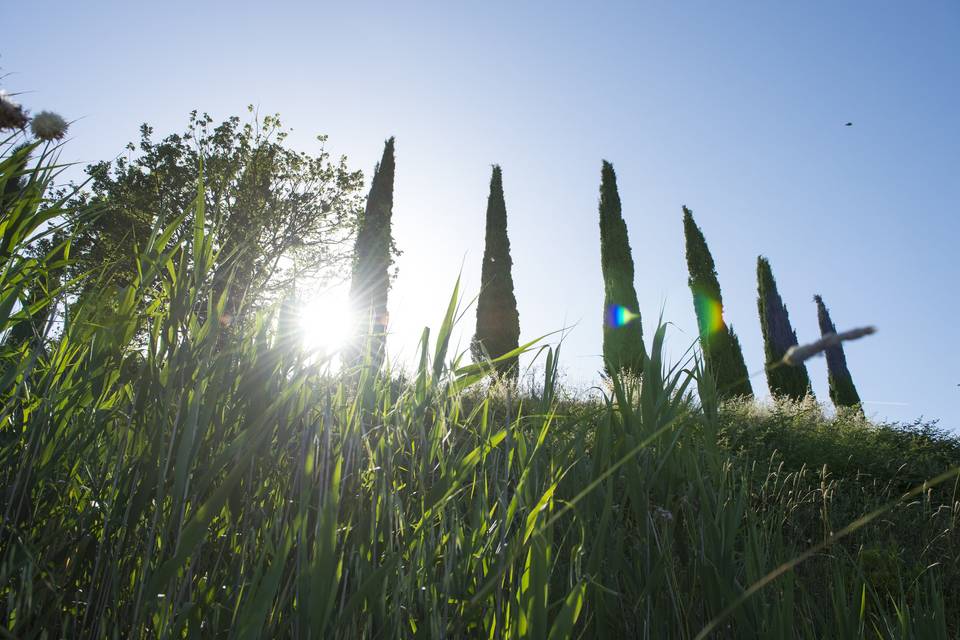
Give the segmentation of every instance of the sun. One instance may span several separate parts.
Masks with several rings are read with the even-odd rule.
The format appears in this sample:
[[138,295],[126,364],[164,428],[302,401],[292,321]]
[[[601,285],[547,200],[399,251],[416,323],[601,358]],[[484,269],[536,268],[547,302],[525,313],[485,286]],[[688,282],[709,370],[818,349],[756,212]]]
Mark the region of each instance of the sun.
[[298,328],[302,345],[305,350],[316,355],[332,355],[338,352],[347,344],[352,332],[351,314],[348,293],[344,287],[334,289],[328,289],[312,295],[306,296],[303,300],[298,319]]

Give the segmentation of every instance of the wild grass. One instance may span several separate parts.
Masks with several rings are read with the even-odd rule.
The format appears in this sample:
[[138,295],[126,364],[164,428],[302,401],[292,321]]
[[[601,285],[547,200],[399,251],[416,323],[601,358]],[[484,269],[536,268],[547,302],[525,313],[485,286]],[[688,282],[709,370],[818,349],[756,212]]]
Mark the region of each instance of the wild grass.
[[[457,295],[435,334],[424,331],[418,368],[405,377],[362,369],[335,373],[303,356],[286,324],[267,311],[246,324],[223,325],[210,274],[217,254],[199,196],[192,212],[194,234],[184,243],[167,242],[182,220],[158,220],[149,241],[137,249],[138,278],[67,306],[59,323],[32,324],[29,340],[4,340],[0,381],[0,469],[3,521],[0,530],[0,629],[7,638],[258,638],[566,638],[571,637],[722,638],[945,638],[957,635],[957,504],[949,478],[907,500],[893,476],[878,476],[869,449],[884,438],[856,439],[874,427],[856,417],[824,421],[812,408],[784,406],[763,414],[749,405],[718,405],[714,382],[695,360],[672,365],[662,360],[665,325],[655,331],[640,382],[615,377],[599,402],[559,401],[557,350],[543,351],[545,374],[534,395],[510,388],[476,391],[490,365],[463,365],[448,348]],[[15,303],[55,268],[63,253],[28,256],[26,243],[56,217],[58,204],[43,199],[53,175],[40,163],[3,217],[0,329],[6,332],[64,298],[58,288],[41,287],[26,309]],[[931,478],[955,465],[955,442],[945,438],[926,455],[893,448]],[[820,543],[818,552],[747,596],[752,585]],[[841,540],[830,537],[879,505],[878,516]],[[19,170],[7,157],[0,164],[0,188]],[[850,450],[822,451],[822,445],[845,442]]]

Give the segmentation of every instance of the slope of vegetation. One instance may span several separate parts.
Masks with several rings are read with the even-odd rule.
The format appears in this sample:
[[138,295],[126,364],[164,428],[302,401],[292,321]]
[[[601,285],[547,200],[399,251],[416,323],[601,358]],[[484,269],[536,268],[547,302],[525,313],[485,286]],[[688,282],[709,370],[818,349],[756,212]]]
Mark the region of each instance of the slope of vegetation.
[[[477,387],[497,363],[465,364],[447,349],[458,293],[435,334],[424,331],[419,367],[405,377],[361,366],[340,373],[303,355],[277,308],[259,308],[246,324],[222,322],[227,296],[215,278],[215,223],[205,216],[203,183],[183,216],[158,220],[137,250],[131,279],[70,304],[64,315],[41,314],[62,296],[50,274],[64,266],[64,244],[30,252],[39,236],[66,238],[76,230],[45,226],[65,217],[80,225],[96,211],[67,211],[44,197],[54,176],[43,164],[24,170],[14,156],[0,163],[0,188],[20,172],[26,180],[3,208],[0,330],[23,339],[4,339],[0,362],[0,513],[0,626],[8,637],[425,638],[454,637],[809,637],[948,638],[960,631],[957,567],[956,441],[934,430],[875,427],[853,412],[828,421],[811,405],[783,404],[764,411],[749,403],[719,404],[715,380],[694,361],[671,365],[662,360],[665,326],[656,329],[641,371],[643,383],[613,375],[602,399],[572,403],[557,400],[558,352],[544,350],[545,373],[536,393],[519,394],[512,385]],[[171,244],[186,219],[193,230]],[[845,527],[879,506],[867,520]]]

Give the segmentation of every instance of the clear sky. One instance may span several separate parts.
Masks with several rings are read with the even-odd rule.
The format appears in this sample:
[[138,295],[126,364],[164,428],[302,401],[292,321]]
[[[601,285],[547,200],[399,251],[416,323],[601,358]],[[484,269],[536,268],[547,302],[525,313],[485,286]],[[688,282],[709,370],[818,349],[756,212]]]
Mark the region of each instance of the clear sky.
[[[821,292],[839,329],[875,323],[878,335],[847,346],[847,360],[869,415],[896,419],[941,418],[943,427],[960,430],[960,350],[955,339],[960,310],[957,240],[960,229],[960,2],[608,2],[279,2],[14,2],[4,6],[0,64],[9,75],[2,84],[32,109],[53,109],[76,121],[63,159],[84,162],[115,157],[147,121],[161,134],[183,130],[190,109],[208,110],[215,118],[244,113],[248,102],[282,115],[295,147],[316,151],[315,134],[329,133],[327,148],[369,175],[387,136],[397,136],[395,237],[403,253],[391,302],[393,353],[411,353],[422,325],[436,326],[462,263],[467,292],[477,293],[490,164],[502,164],[522,338],[576,324],[564,343],[564,364],[570,384],[590,385],[600,368],[601,304],[597,205],[601,158],[614,162],[631,242],[645,335],[651,336],[660,310],[673,327],[669,348],[679,356],[697,333],[684,262],[681,205],[691,206],[717,263],[729,323],[738,331],[751,372],[763,366],[755,277],[756,255],[768,256],[801,342],[819,337],[812,294]],[[820,358],[809,367],[817,397],[827,401],[825,362]],[[766,381],[758,374],[753,388],[766,394]],[[462,335],[472,332],[472,311]]]

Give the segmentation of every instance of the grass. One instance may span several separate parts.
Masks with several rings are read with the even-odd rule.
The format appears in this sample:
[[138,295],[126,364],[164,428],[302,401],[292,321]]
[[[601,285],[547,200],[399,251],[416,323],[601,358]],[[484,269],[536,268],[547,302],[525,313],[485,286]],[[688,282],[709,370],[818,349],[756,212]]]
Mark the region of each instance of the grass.
[[[457,313],[456,292],[436,334],[424,331],[419,366],[408,376],[365,370],[338,372],[305,359],[276,313],[263,312],[245,326],[222,327],[210,277],[217,257],[198,197],[193,238],[182,246],[166,242],[181,220],[159,221],[149,241],[138,249],[139,279],[69,306],[60,324],[35,322],[62,294],[48,284],[64,253],[29,257],[26,243],[56,217],[58,204],[43,199],[53,174],[42,161],[3,218],[0,331],[30,324],[26,340],[4,340],[0,378],[0,469],[3,522],[0,531],[0,635],[19,638],[194,637],[408,638],[731,637],[948,638],[960,632],[955,474],[904,499],[912,485],[957,466],[957,441],[937,431],[876,426],[851,413],[827,420],[814,406],[718,404],[714,383],[694,360],[672,365],[661,360],[665,325],[654,334],[641,383],[615,377],[600,401],[563,401],[557,383],[558,351],[544,350],[545,374],[535,393],[478,385],[490,365],[462,365],[447,343]],[[0,188],[17,171],[14,159],[0,160]],[[876,517],[847,531],[843,527],[872,511]]]

